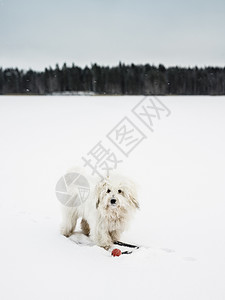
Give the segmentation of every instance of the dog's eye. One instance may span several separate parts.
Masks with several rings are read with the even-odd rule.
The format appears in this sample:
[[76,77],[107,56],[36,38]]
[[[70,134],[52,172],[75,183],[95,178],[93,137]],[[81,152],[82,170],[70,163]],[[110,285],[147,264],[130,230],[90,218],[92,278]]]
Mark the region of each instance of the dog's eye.
[[109,189],[108,188],[107,193],[110,193],[112,191]]
[[122,193],[122,190],[119,189],[118,192],[119,194]]

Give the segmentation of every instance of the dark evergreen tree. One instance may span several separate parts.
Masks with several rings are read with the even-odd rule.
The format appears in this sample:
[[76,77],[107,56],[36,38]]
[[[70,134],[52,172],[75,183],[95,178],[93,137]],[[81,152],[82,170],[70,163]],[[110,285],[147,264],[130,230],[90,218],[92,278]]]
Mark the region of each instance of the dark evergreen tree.
[[219,95],[225,95],[225,68],[213,67],[198,68],[198,67],[191,68],[171,67],[167,68],[161,64],[157,67],[149,64],[141,65],[126,65],[120,62],[118,66],[114,67],[102,67],[96,64],[92,64],[91,68],[87,67],[81,68],[74,65],[74,63],[71,68],[64,64],[61,69],[58,64],[54,69],[50,67],[41,72],[37,72],[30,70],[26,71],[11,68],[5,69],[0,68],[0,94],[38,94],[42,95],[55,93],[70,92],[76,93],[80,91],[85,92],[93,92],[97,94],[124,95]]

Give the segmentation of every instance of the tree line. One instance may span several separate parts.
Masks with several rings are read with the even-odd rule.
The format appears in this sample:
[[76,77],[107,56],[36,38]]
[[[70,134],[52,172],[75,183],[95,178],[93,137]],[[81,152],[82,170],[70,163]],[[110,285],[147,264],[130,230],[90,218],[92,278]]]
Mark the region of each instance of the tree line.
[[113,95],[225,95],[225,67],[207,67],[201,68],[195,67],[191,68],[175,67],[165,67],[161,64],[158,66],[148,64],[142,65],[127,64],[120,63],[116,67],[101,66],[94,64],[90,67],[87,66],[83,68],[73,65],[70,67],[65,64],[60,68],[57,64],[54,69],[50,67],[41,72],[30,70],[26,71],[15,68],[0,69],[0,94],[26,94],[30,95],[34,94],[41,95],[69,92],[74,93],[80,92]]

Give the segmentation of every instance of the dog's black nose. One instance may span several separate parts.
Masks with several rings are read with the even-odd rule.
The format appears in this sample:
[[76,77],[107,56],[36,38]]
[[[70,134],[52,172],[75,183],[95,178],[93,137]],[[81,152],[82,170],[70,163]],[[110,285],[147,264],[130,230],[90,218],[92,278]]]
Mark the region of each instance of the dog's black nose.
[[115,204],[116,203],[116,199],[111,199],[110,203],[111,201],[111,204]]

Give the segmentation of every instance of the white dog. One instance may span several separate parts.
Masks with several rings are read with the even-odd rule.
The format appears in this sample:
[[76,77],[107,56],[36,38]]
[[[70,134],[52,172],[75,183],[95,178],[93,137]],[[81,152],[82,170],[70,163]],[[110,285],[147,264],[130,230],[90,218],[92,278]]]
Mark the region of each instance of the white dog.
[[122,232],[126,229],[130,219],[137,208],[139,208],[135,187],[131,181],[124,177],[114,174],[112,174],[108,177],[102,180],[93,179],[93,176],[87,176],[87,174],[79,170],[80,174],[84,174],[90,184],[90,193],[86,201],[79,206],[71,207],[62,206],[62,220],[61,233],[68,238],[73,232],[76,226],[78,218],[82,218],[81,223],[81,227],[84,234],[89,235],[95,244],[108,250],[112,246],[114,242],[119,240]]

